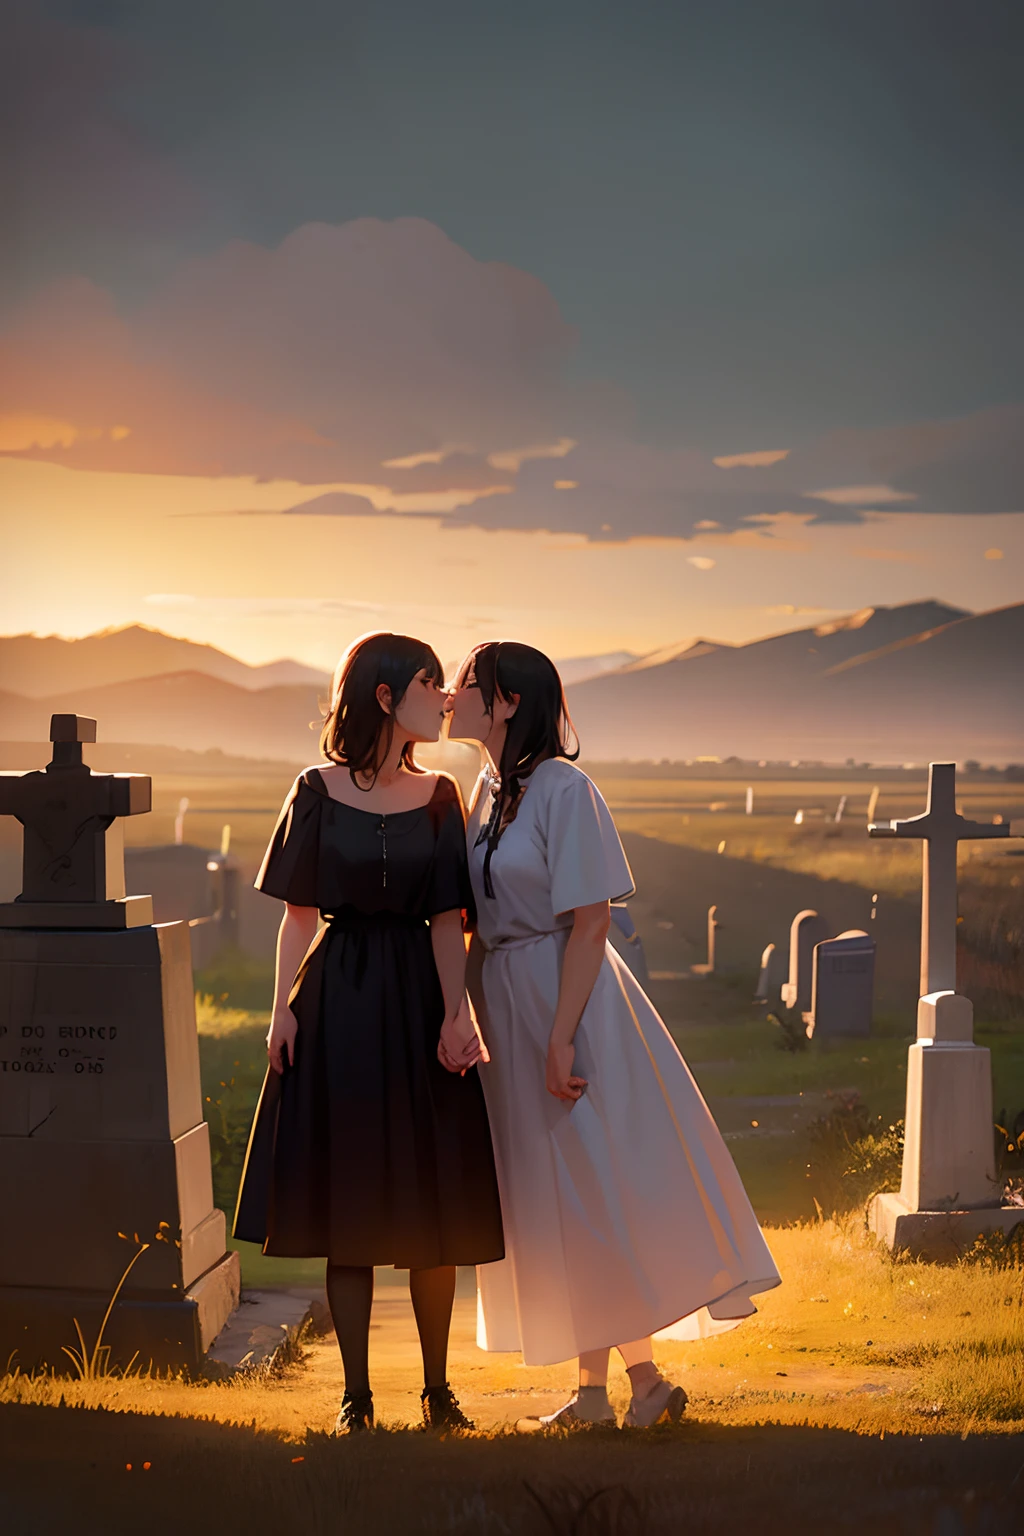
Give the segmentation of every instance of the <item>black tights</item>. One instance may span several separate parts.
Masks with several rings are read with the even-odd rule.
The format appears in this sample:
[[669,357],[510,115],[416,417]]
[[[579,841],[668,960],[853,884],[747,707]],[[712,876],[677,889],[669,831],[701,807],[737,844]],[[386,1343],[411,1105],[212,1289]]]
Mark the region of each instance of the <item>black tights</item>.
[[[354,1395],[369,1391],[368,1347],[373,1288],[373,1269],[369,1266],[345,1266],[328,1262],[326,1284],[329,1305],[343,1361],[346,1390]],[[410,1269],[410,1291],[419,1334],[423,1361],[425,1387],[443,1386],[447,1377],[447,1351],[456,1277],[455,1266]]]

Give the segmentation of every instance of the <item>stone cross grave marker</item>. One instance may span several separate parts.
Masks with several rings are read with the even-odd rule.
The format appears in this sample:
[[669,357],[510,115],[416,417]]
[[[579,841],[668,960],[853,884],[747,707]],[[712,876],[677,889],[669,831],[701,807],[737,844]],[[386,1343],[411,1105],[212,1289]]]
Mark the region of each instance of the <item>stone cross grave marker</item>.
[[5,911],[4,927],[87,927],[124,928],[152,923],[152,902],[148,896],[125,897],[122,818],[151,810],[151,779],[139,774],[93,774],[83,761],[82,744],[96,741],[96,721],[72,715],[58,714],[51,717],[52,760],[43,771],[25,773],[0,772],[0,813],[15,816],[23,825],[23,886],[14,910]]
[[874,1231],[892,1247],[927,1258],[952,1258],[984,1231],[1009,1230],[1021,1220],[1020,1207],[1004,1207],[995,1169],[990,1052],[974,1043],[972,1002],[956,993],[957,845],[960,840],[1010,836],[1009,823],[979,823],[965,819],[955,808],[955,763],[932,763],[929,769],[928,806],[922,816],[868,826],[872,837],[917,837],[923,839],[923,875],[920,982],[916,1043],[909,1048],[903,1169],[900,1193],[876,1196],[869,1217]]
[[1009,823],[981,823],[967,820],[955,810],[955,763],[932,763],[929,768],[928,806],[925,812],[913,818],[868,825],[869,835],[876,838],[919,838],[923,840],[923,872],[920,995],[956,990],[957,851],[958,841],[1007,837],[1010,833]]
[[812,975],[812,1003],[806,1029],[807,1038],[868,1037],[871,1032],[876,945],[874,939],[862,930],[848,930],[834,938],[821,941],[814,947]]
[[25,887],[18,901],[0,904],[0,1353],[27,1370],[42,1364],[67,1369],[62,1347],[77,1345],[76,1318],[90,1346],[138,1237],[153,1244],[135,1263],[104,1336],[114,1362],[196,1367],[239,1299],[239,1256],[226,1252],[225,1217],[213,1204],[208,1127],[203,1119],[188,924],[146,922],[148,897],[124,899],[119,843],[109,835],[115,817],[149,809],[150,780],[142,775],[94,775],[82,761],[82,743],[95,740],[95,721],[64,715],[52,720],[55,759],[44,772],[0,775],[0,811],[15,815],[25,827]]
[[804,909],[793,918],[790,934],[789,975],[781,990],[781,1000],[788,1010],[799,1012],[806,1023],[810,1012],[812,1000],[813,954],[815,945],[828,937],[828,927],[824,919],[813,909]]

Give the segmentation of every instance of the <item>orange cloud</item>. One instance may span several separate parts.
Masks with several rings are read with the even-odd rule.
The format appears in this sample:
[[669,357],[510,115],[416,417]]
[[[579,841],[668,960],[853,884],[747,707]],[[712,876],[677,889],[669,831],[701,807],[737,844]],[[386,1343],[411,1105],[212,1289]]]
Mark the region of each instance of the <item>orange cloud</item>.
[[736,467],[768,467],[784,460],[788,457],[790,450],[764,450],[716,457],[712,461],[719,468],[728,469]]
[[444,444],[467,443],[492,466],[476,483],[494,489],[493,469],[516,469],[528,458],[565,456],[576,439],[554,428],[561,419],[570,425],[579,405],[563,375],[576,339],[546,287],[531,275],[499,263],[478,261],[424,219],[304,225],[271,250],[238,241],[186,263],[129,318],[119,313],[109,295],[81,277],[50,285],[21,306],[0,343],[0,415],[58,424],[60,430],[15,433],[6,451],[80,468],[205,475],[251,474],[315,484],[378,478],[382,463],[406,472],[444,462]]

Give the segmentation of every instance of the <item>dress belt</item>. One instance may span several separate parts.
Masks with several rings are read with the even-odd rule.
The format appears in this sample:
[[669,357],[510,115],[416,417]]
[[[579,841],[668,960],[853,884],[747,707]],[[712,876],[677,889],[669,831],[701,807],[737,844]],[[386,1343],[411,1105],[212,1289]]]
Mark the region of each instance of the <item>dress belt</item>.
[[570,928],[558,928],[554,930],[534,934],[524,937],[503,939],[489,945],[480,937],[480,943],[486,953],[506,950],[523,948],[547,938],[570,933]]
[[428,932],[425,918],[391,911],[368,913],[353,909],[332,914],[322,913],[330,934],[338,933],[356,936],[354,943],[354,980],[357,987],[361,985],[367,973],[370,947],[366,941],[369,935],[382,932],[415,931]]
[[374,913],[343,909],[335,913],[322,913],[324,921],[334,931],[356,933],[368,933],[387,930],[413,930],[426,928],[426,919],[418,916],[385,910]]

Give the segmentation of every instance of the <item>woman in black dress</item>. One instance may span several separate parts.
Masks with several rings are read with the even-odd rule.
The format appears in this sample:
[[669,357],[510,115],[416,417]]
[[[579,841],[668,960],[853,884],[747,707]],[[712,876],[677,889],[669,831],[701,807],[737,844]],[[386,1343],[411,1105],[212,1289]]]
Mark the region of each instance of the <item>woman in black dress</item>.
[[346,1389],[336,1428],[339,1433],[370,1427],[374,1418],[367,1359],[374,1264],[407,1268],[424,1361],[423,1414],[429,1427],[469,1427],[446,1380],[446,1357],[457,1266],[490,1262],[503,1256],[502,1225],[487,1116],[476,1070],[480,1047],[465,999],[464,910],[471,908],[462,802],[454,780],[415,767],[412,746],[439,737],[445,703],[442,668],[430,647],[407,637],[379,633],[358,641],[340,662],[320,747],[327,761],[300,774],[286,800],[255,886],[287,903],[278,940],[275,1001],[268,1041],[269,1066],[250,1138],[233,1235],[260,1244],[268,1255],[326,1256],[328,1298],[343,1358]]

